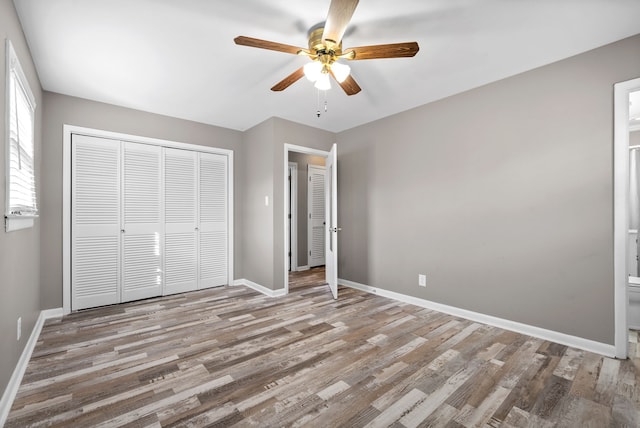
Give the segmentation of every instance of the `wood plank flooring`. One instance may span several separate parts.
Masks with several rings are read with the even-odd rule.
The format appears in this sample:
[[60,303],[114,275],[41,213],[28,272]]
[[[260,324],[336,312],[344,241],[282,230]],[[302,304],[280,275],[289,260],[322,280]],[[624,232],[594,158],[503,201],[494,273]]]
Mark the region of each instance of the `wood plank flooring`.
[[455,427],[640,426],[640,365],[637,334],[631,335],[633,359],[620,361],[342,287],[339,300],[333,300],[326,285],[315,285],[313,278],[323,281],[321,268],[292,275],[290,295],[271,299],[243,286],[219,288],[84,311],[45,324],[8,419],[6,427],[44,426],[85,427],[194,427],[211,426],[416,427],[420,426]]

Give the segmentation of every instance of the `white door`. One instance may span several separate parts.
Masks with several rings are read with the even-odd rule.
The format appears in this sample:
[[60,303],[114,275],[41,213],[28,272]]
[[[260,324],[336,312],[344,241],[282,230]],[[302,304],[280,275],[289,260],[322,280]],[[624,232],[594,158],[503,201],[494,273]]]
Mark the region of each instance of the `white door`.
[[326,279],[335,300],[338,296],[338,273],[337,262],[338,240],[338,232],[340,229],[337,225],[337,145],[333,144],[326,162],[326,200],[325,198],[327,224],[326,233]]
[[120,142],[111,140],[73,134],[72,139],[72,149],[71,256],[71,309],[75,310],[117,303],[120,301],[120,251],[121,239],[120,216]]
[[199,266],[198,271],[199,289],[224,285],[228,283],[228,208],[227,204],[228,192],[227,172],[228,164],[227,157],[219,154],[199,153],[199,184]]
[[308,233],[308,266],[311,267],[323,265],[325,264],[325,200],[325,167],[310,165],[308,167]]
[[165,287],[164,294],[172,294],[196,290],[198,288],[197,244],[197,152],[170,148],[165,148],[164,156],[165,210]]
[[162,295],[163,278],[162,267],[162,231],[163,227],[161,206],[162,202],[161,170],[161,147],[137,143],[125,142],[122,146],[123,183],[122,204],[122,302],[148,298]]

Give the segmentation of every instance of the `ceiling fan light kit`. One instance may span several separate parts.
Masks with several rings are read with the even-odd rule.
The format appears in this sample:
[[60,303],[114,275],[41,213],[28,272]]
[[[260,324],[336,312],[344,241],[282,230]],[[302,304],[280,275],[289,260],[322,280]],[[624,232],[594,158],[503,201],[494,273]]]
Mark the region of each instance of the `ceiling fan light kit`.
[[341,60],[356,60],[409,57],[415,56],[419,49],[417,42],[410,42],[391,44],[366,46],[342,50],[342,37],[358,4],[358,0],[332,0],[326,21],[311,28],[308,37],[308,49],[244,36],[239,36],[234,39],[235,44],[306,56],[313,61],[298,69],[272,87],[271,91],[282,91],[304,76],[313,83],[317,89],[325,91],[331,89],[330,76],[336,81],[346,94],[350,96],[358,93],[362,90],[351,74],[350,66],[336,61]]

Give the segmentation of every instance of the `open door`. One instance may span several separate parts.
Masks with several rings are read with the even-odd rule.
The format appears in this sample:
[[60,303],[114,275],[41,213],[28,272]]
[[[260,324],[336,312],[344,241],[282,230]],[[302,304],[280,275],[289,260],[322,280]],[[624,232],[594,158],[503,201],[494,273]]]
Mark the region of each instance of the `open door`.
[[325,217],[327,226],[326,229],[325,250],[326,258],[326,279],[335,300],[338,296],[338,286],[337,282],[338,276],[337,264],[338,232],[340,230],[337,226],[337,147],[334,143],[326,160],[326,177],[325,184],[326,188],[325,197]]

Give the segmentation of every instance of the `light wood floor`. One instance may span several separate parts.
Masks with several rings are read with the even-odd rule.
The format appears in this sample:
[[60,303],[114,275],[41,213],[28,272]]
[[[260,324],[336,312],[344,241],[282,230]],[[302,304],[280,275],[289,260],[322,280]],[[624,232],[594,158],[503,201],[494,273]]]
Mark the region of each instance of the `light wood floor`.
[[[269,298],[243,286],[227,287],[85,311],[46,323],[9,416],[7,427],[41,426],[90,427],[224,426],[411,427],[415,426],[596,427],[640,425],[640,359],[619,361],[342,287],[340,299],[334,302],[326,285],[313,285],[312,275],[322,282],[323,272],[317,269],[292,276],[292,292],[284,298]],[[632,351],[636,355],[638,336],[634,333]]]

